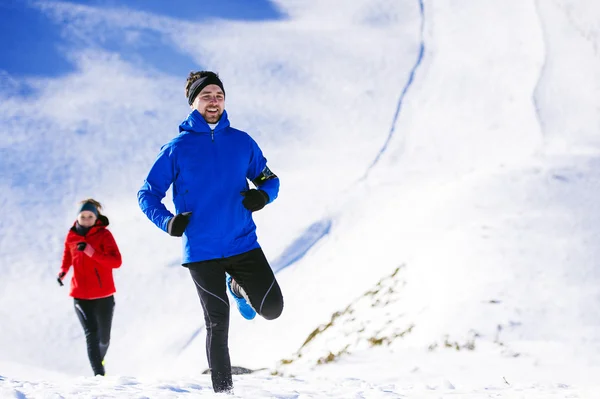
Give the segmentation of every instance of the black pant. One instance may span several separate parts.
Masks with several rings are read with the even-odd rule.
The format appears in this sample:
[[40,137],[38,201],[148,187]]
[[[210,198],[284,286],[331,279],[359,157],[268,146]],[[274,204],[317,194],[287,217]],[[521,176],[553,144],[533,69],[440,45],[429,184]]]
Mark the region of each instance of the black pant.
[[78,299],[74,299],[74,306],[77,314],[85,333],[89,360],[95,375],[105,375],[105,370],[102,362],[105,356],[109,346],[112,321],[115,303],[113,295],[109,297],[90,300]]
[[281,291],[270,266],[262,250],[258,248],[242,254],[226,258],[190,263],[185,265],[189,269],[194,282],[203,308],[206,328],[206,351],[212,379],[213,388],[215,392],[229,391],[233,387],[228,342],[229,319],[230,311],[229,301],[226,291],[226,272],[230,274],[233,278],[245,291],[253,308],[264,318],[270,320],[278,318],[283,309],[283,299]]

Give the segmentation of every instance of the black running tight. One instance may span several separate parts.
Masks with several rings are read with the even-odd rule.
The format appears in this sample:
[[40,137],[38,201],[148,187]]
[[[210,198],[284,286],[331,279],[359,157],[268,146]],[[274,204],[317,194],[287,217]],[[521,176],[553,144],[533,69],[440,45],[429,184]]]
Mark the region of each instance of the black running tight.
[[269,320],[279,317],[283,309],[283,297],[279,286],[264,254],[262,249],[258,248],[242,254],[226,258],[186,264],[189,269],[197,290],[203,309],[206,328],[206,349],[214,391],[219,392],[232,390],[232,382],[231,365],[228,346],[228,335],[230,310],[229,301],[226,291],[226,271],[241,286],[248,296],[251,304],[258,314]]
[[94,375],[104,375],[105,371],[103,361],[109,346],[112,321],[115,303],[113,295],[109,297],[91,300],[77,299],[74,300],[74,306],[78,317],[84,330],[86,338],[88,356]]

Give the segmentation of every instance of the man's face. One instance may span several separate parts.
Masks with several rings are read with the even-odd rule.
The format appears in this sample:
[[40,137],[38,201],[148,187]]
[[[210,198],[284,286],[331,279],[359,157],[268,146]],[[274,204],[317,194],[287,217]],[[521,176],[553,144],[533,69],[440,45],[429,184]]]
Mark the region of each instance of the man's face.
[[207,123],[217,123],[219,120],[224,110],[224,94],[220,87],[214,84],[210,84],[203,88],[203,89],[196,97],[191,107],[199,112],[204,118]]

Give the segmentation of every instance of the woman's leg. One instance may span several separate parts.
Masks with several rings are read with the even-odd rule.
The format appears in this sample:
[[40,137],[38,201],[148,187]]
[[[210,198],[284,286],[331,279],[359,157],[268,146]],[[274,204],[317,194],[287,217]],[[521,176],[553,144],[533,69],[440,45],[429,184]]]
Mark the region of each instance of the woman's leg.
[[90,300],[74,299],[74,305],[76,313],[84,330],[86,338],[88,356],[94,375],[104,375],[105,371],[102,362],[102,358],[100,352],[98,334],[98,328],[94,310],[94,306],[93,301]]
[[112,323],[115,304],[114,296],[110,296],[110,297],[94,300],[95,304],[95,313],[98,329],[98,335],[101,363],[103,361],[106,355],[110,342]]
[[226,392],[232,390],[233,385],[232,381],[231,366],[228,345],[229,313],[229,301],[226,294],[225,271],[219,261],[206,261],[187,264],[196,287],[203,309],[206,328],[206,349],[214,392]]

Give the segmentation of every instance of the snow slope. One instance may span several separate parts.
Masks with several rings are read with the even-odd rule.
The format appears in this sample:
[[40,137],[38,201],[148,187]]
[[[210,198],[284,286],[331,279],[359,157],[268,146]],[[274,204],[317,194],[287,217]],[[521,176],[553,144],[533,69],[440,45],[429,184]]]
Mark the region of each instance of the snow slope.
[[[255,376],[236,376],[243,397],[343,397],[350,392],[381,397],[455,394],[475,395],[494,389],[500,395],[583,395],[600,390],[581,371],[598,369],[599,278],[595,245],[598,237],[598,135],[600,98],[598,8],[595,2],[532,1],[437,3],[429,1],[275,2],[286,18],[265,22],[214,20],[195,23],[137,11],[124,14],[105,7],[52,2],[38,3],[39,9],[76,37],[67,54],[77,65],[77,72],[57,78],[2,76],[0,204],[8,211],[0,221],[0,302],[0,309],[1,387],[12,396],[47,393],[78,395],[85,385],[113,397],[144,391],[166,396],[208,393],[208,379],[199,375],[206,367],[201,309],[186,270],[180,267],[179,243],[152,226],[137,208],[135,194],[160,146],[175,134],[175,126],[186,114],[182,79],[124,59],[102,47],[102,34],[125,35],[151,30],[202,66],[219,71],[227,87],[227,106],[233,125],[249,131],[257,139],[283,184],[279,200],[256,215],[260,241],[277,271],[287,307],[279,320],[247,322],[233,313],[230,337],[233,363],[247,367],[269,369]],[[66,293],[54,281],[65,233],[74,218],[76,200],[92,195],[103,202],[126,262],[116,273],[118,293],[114,329],[106,381],[80,377],[89,374],[83,336]],[[379,309],[364,294],[387,282],[399,267],[394,293],[377,298],[388,306]],[[348,308],[354,312],[339,318],[302,348],[311,333]],[[325,366],[315,366],[329,351],[337,356]],[[374,374],[375,365],[399,372]],[[490,374],[480,375],[481,364],[489,364]],[[282,364],[300,352],[303,360]]]

